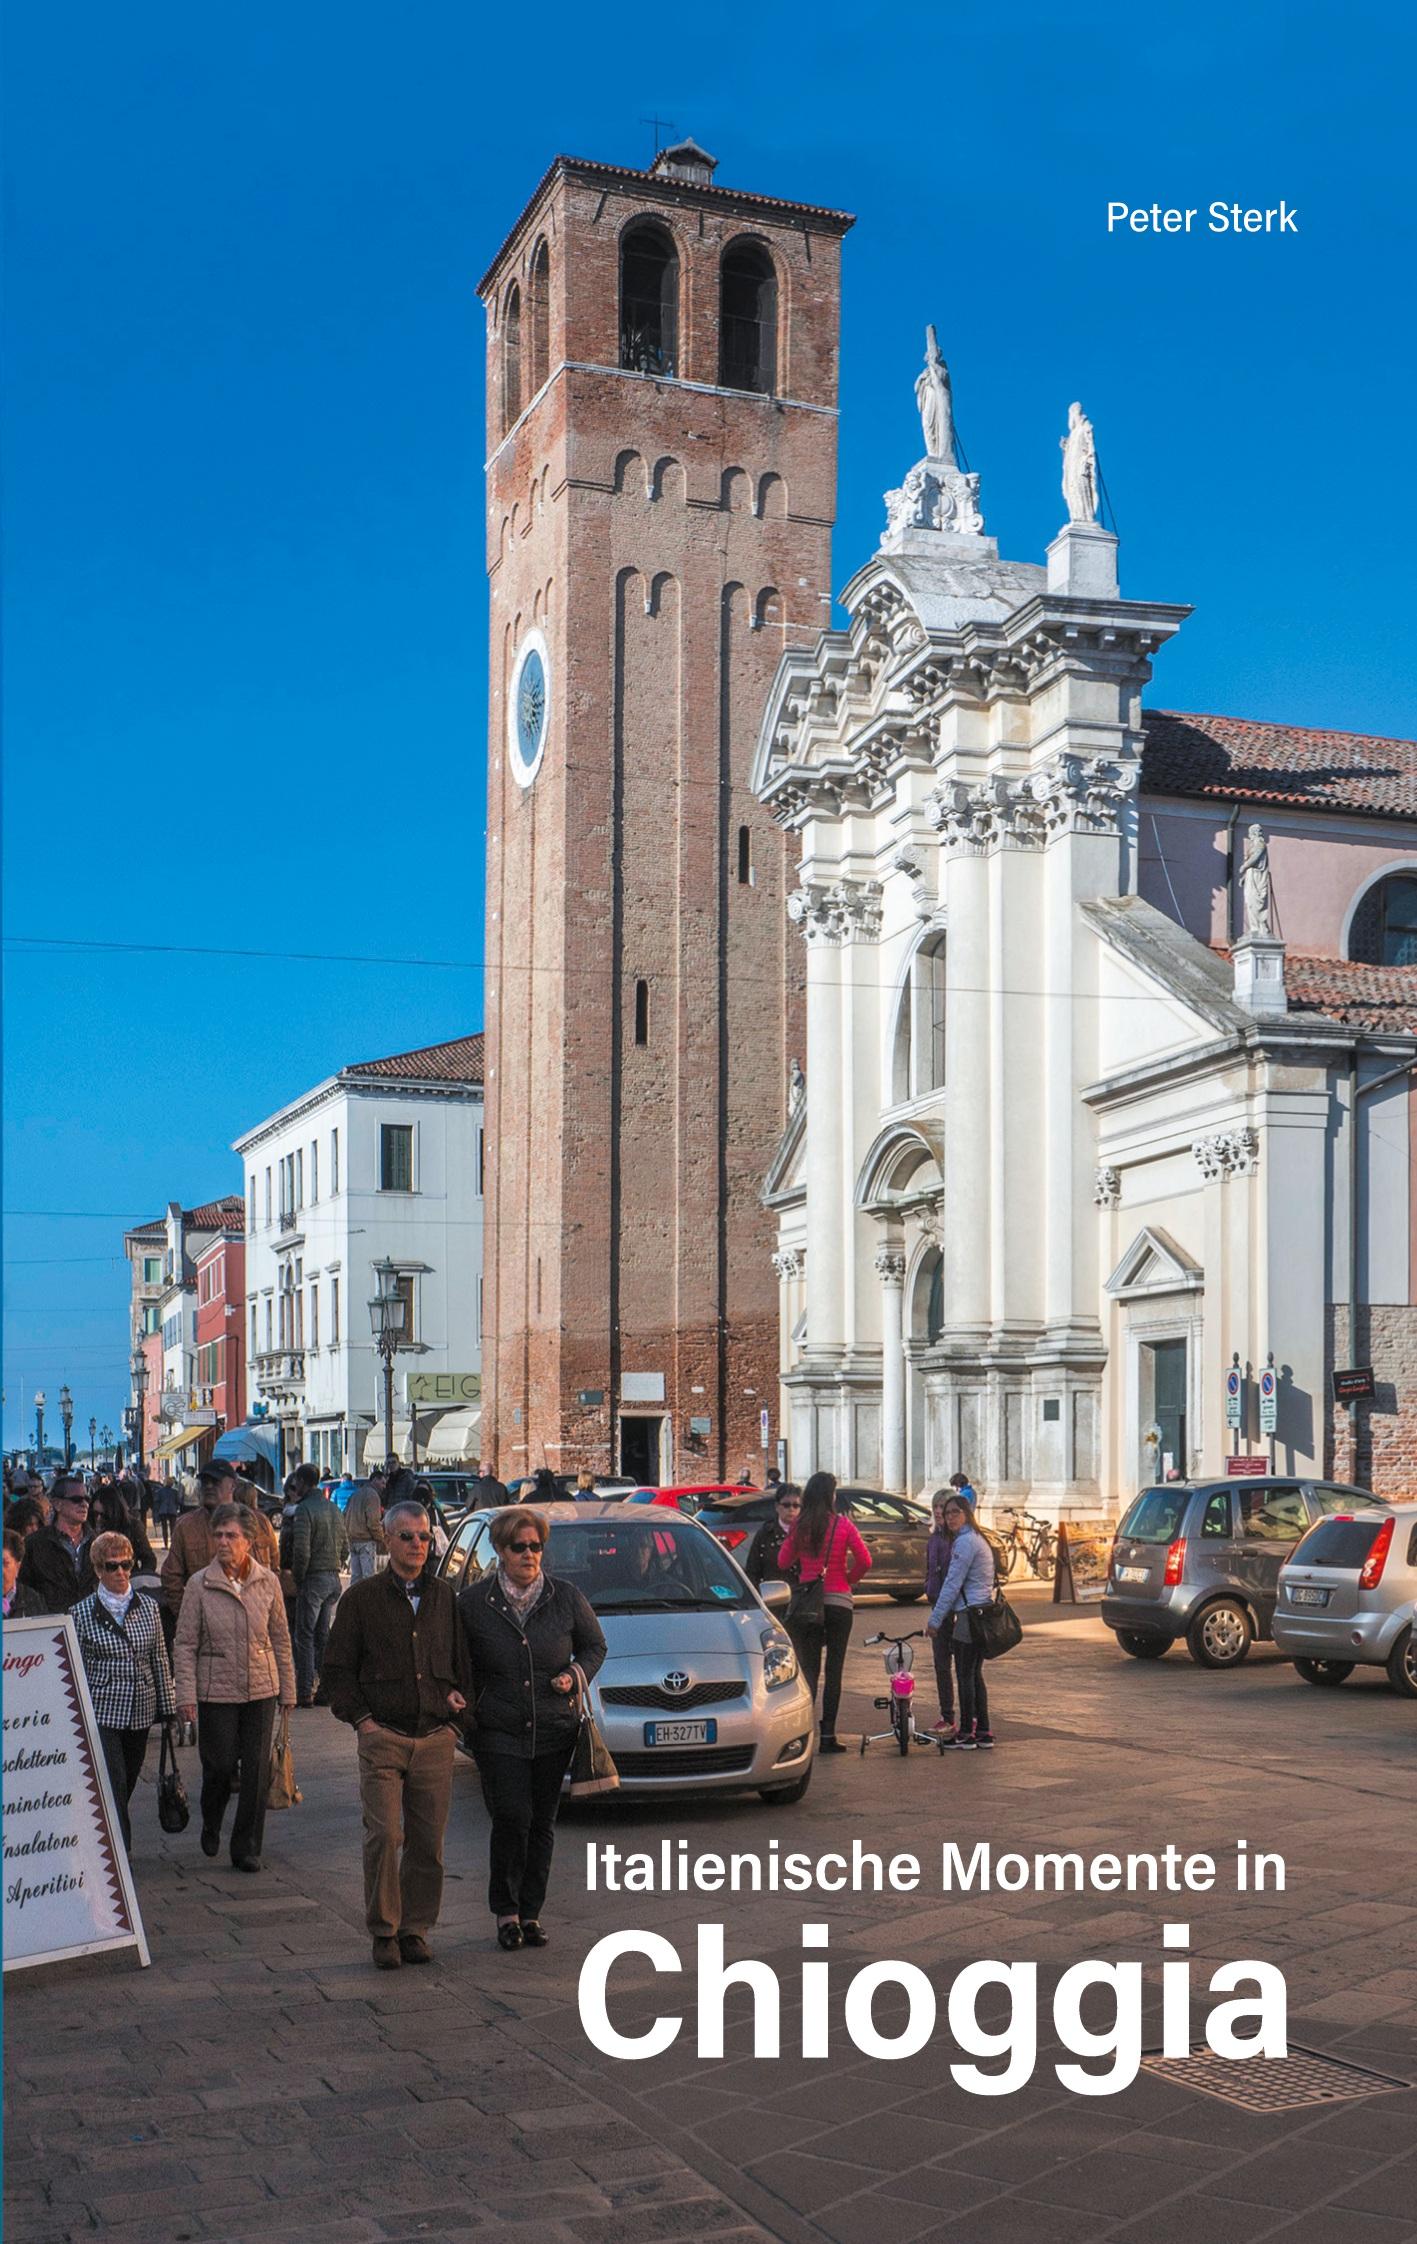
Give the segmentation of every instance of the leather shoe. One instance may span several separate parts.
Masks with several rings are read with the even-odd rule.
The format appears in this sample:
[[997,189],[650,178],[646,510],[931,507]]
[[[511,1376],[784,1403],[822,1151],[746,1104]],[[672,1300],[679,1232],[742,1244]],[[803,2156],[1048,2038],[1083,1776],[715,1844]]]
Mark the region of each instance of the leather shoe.
[[239,1857],[233,1856],[232,1861],[234,1868],[245,1873],[254,1874],[260,1872],[263,1867],[259,1856],[245,1855]]
[[203,1826],[200,1837],[200,1844],[203,1855],[209,1858],[215,1858],[220,1851],[220,1831]]
[[400,1969],[403,1960],[399,1942],[394,1936],[375,1936],[372,1943],[372,1954],[374,1965],[382,1970]]
[[398,1938],[398,1945],[402,1961],[406,1964],[413,1965],[429,1964],[432,1960],[432,1954],[427,1942],[421,1935],[399,1933]]
[[521,1921],[521,1929],[524,1946],[534,1948],[543,1948],[550,1943],[550,1935],[537,1919]]
[[499,1925],[497,1929],[497,1941],[500,1948],[510,1951],[522,1948],[525,1943],[523,1927],[520,1922],[510,1921]]

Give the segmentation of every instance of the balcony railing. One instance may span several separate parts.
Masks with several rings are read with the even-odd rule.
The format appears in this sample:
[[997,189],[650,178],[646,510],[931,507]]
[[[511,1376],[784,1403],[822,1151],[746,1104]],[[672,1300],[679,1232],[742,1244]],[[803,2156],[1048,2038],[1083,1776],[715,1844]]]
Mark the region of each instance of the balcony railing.
[[257,1382],[261,1387],[270,1389],[303,1386],[305,1377],[305,1359],[303,1350],[278,1349],[259,1353],[253,1358],[253,1368]]

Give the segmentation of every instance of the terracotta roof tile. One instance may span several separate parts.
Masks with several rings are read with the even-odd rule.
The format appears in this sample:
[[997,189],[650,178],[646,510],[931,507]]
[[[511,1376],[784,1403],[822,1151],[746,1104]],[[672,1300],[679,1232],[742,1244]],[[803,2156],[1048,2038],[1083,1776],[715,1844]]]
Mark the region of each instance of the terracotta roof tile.
[[341,1074],[372,1077],[382,1080],[425,1080],[481,1084],[484,1079],[484,1038],[481,1032],[443,1043],[365,1062],[352,1063],[341,1070]]
[[1292,1009],[1319,1012],[1337,1020],[1372,1031],[1417,1034],[1417,966],[1387,967],[1290,952],[1285,959],[1285,978]]
[[1309,729],[1216,715],[1150,710],[1144,712],[1143,786],[1149,793],[1194,796],[1417,820],[1417,741]]

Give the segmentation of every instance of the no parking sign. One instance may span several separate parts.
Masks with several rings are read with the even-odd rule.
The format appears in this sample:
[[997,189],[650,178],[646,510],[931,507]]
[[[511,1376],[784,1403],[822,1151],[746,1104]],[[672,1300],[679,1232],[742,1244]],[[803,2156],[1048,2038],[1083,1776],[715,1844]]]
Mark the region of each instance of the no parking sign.
[[1273,1435],[1277,1427],[1277,1376],[1272,1363],[1261,1372],[1259,1384],[1259,1407],[1260,1429],[1262,1435]]
[[1241,1407],[1243,1380],[1240,1368],[1237,1363],[1226,1373],[1226,1409],[1225,1422],[1228,1429],[1239,1429],[1241,1425]]

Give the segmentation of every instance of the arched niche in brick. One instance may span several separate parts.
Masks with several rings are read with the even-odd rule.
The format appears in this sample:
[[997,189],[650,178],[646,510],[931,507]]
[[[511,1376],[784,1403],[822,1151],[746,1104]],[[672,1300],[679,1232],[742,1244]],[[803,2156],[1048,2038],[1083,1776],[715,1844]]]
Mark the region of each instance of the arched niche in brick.
[[501,348],[501,404],[503,433],[509,430],[520,414],[522,394],[522,315],[520,287],[514,281],[504,301]]
[[527,397],[534,397],[548,379],[549,369],[550,289],[550,258],[549,245],[543,237],[533,253],[529,269],[527,295]]
[[643,457],[632,448],[620,452],[615,462],[613,481],[615,491],[620,494],[629,493],[644,496],[647,490],[646,469]]
[[656,460],[650,484],[650,497],[656,500],[665,499],[683,504],[686,497],[687,483],[686,472],[682,463],[670,455]]
[[787,486],[783,478],[776,473],[769,471],[760,478],[757,495],[756,514],[763,519],[786,519],[788,500]]
[[726,512],[749,512],[751,507],[752,493],[751,481],[747,473],[740,466],[726,468],[722,473],[720,491],[720,505]]

